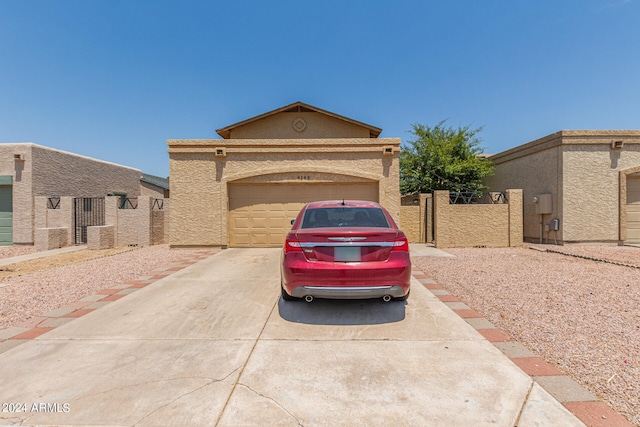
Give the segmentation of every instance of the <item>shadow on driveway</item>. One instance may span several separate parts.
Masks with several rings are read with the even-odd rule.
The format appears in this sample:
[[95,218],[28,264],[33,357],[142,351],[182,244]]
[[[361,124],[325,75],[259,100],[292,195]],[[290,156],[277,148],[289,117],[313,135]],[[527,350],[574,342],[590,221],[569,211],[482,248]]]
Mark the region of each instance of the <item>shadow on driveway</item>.
[[405,319],[406,301],[393,301],[386,303],[380,299],[358,300],[347,300],[315,299],[311,304],[303,301],[284,301],[281,297],[278,303],[279,314],[285,320],[290,322],[315,325],[366,325],[383,324],[399,322]]

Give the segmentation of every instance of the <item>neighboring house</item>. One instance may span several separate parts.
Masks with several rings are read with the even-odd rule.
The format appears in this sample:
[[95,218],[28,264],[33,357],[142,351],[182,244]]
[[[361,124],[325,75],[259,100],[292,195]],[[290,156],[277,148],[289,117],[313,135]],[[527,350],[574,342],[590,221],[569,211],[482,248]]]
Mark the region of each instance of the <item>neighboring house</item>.
[[143,173],[142,174],[140,180],[141,189],[139,194],[142,196],[147,196],[159,198],[169,198],[170,191],[169,190],[169,178],[163,178]]
[[565,244],[570,243],[602,243],[611,244],[640,243],[640,130],[612,131],[575,131],[562,131],[489,157],[495,163],[495,175],[485,181],[492,190],[504,190],[508,188],[523,188],[524,210],[524,240]]
[[111,194],[126,195],[131,198],[140,195],[141,187],[141,174],[139,170],[30,143],[1,143],[0,148],[0,245],[24,244],[29,245],[34,244],[34,198],[38,196],[54,197],[59,196],[88,197],[101,197]]
[[327,199],[360,199],[381,202],[398,222],[400,214],[399,171],[400,138],[378,139],[381,129],[299,102],[292,104],[217,130],[222,139],[198,140],[168,140],[171,178],[170,243],[173,247],[194,246],[267,247],[281,246],[292,220],[306,202]]

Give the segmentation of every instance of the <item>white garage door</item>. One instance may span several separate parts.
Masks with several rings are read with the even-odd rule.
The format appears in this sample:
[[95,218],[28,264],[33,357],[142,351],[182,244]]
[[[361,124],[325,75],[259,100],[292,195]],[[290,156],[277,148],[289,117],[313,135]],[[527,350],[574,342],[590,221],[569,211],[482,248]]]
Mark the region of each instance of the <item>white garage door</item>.
[[627,243],[640,243],[640,176],[636,177],[628,177],[627,182],[627,207],[626,205],[627,239]]
[[286,235],[291,227],[291,220],[295,219],[301,208],[308,202],[323,200],[338,200],[345,199],[378,201],[378,183],[333,183],[331,184],[230,184],[229,189],[229,247],[277,247],[282,246]]

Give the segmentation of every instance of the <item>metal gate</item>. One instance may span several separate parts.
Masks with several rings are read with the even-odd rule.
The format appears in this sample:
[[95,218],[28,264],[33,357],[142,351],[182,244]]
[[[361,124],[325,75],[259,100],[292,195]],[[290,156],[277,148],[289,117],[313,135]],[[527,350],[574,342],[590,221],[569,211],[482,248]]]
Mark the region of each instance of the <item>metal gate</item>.
[[74,224],[75,244],[87,244],[87,227],[105,225],[105,201],[104,197],[98,197],[94,198],[74,198]]

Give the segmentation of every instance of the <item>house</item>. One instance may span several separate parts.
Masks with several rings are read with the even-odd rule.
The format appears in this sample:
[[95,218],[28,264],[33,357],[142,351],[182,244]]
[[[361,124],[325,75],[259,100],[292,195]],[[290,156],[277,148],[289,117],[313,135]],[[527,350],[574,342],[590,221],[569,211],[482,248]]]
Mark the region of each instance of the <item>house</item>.
[[[141,190],[141,174],[140,170],[54,149],[31,143],[1,143],[0,148],[0,245],[10,245],[14,244],[33,245],[35,233],[35,197],[42,196],[102,197],[111,194],[138,196]],[[85,208],[90,205],[84,203]]]
[[275,247],[281,245],[293,219],[306,202],[327,199],[361,199],[379,202],[387,208],[395,220],[399,221],[400,211],[399,176],[400,138],[379,138],[382,129],[300,102],[297,102],[216,130],[221,139],[193,140],[168,140],[171,182],[170,243],[172,247],[204,246],[241,247]]
[[568,244],[576,243],[611,244],[640,243],[640,130],[564,130],[491,156],[495,166],[495,175],[486,180],[486,184],[493,190],[501,191],[508,188],[523,188],[524,239],[529,241]]
[[142,173],[140,180],[141,188],[140,195],[153,197],[160,198],[170,198],[170,192],[169,179],[155,176],[150,174]]

